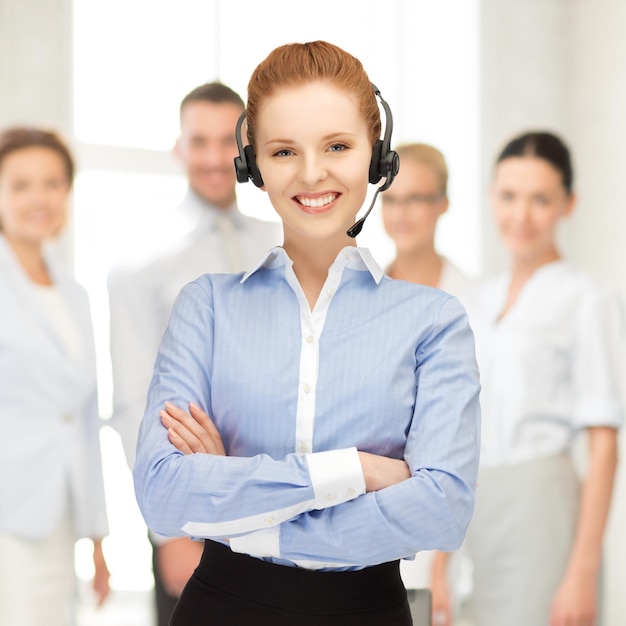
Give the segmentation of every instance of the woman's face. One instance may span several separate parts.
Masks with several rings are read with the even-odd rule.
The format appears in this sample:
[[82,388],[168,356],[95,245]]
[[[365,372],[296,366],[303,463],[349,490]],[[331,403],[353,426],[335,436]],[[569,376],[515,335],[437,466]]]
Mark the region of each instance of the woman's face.
[[294,87],[282,88],[263,101],[259,108],[256,126],[256,143],[257,163],[272,204],[282,220],[286,243],[296,238],[321,239],[344,239],[366,197],[372,148],[367,126],[353,97],[346,91],[328,82],[316,82]]
[[448,201],[442,192],[439,178],[432,167],[424,163],[408,159],[402,160],[400,169],[391,187],[382,194],[382,214],[385,230],[394,242],[398,253],[419,252],[433,247],[437,220],[447,209]]
[[31,245],[39,245],[47,239],[57,234],[66,221],[68,198],[70,187],[65,164],[61,156],[51,148],[37,146],[20,149],[10,153],[3,159],[0,168],[0,222],[4,235],[12,240]]
[[503,241],[515,260],[527,262],[539,262],[556,254],[556,231],[559,221],[569,215],[573,209],[575,199],[573,194],[568,194],[563,184],[562,174],[546,160],[536,157],[508,157],[497,165],[491,193],[492,204],[496,223]]

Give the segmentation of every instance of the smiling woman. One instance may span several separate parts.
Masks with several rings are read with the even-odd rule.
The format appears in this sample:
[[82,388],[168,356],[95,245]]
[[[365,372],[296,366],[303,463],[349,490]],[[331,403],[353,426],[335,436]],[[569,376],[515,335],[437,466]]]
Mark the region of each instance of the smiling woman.
[[66,168],[59,156],[50,148],[34,146],[20,150],[5,159],[4,167],[4,179],[12,182],[2,188],[3,200],[0,204],[0,216],[4,231],[14,237],[16,245],[30,243],[37,244],[60,230],[66,220],[69,187]]
[[[314,82],[297,87],[279,89],[259,107],[255,127],[259,129],[254,143],[257,153],[257,163],[264,182],[264,188],[283,223],[285,249],[289,251],[294,241],[304,236],[319,239],[321,244],[336,248],[339,241],[344,245],[347,230],[354,222],[366,196],[369,165],[372,154],[372,142],[368,135],[368,129],[351,93],[328,82]],[[314,306],[317,294],[313,293],[309,305]]]
[[555,260],[560,256],[556,246],[557,230],[563,219],[568,217],[573,211],[576,199],[571,187],[571,179],[566,181],[560,171],[548,161],[540,157],[518,156],[504,159],[498,166],[492,189],[492,204],[496,223],[503,241],[516,263],[538,265]]
[[379,167],[381,122],[376,95],[360,61],[338,47],[321,41],[277,47],[255,70],[248,85],[248,144],[239,155],[238,168],[267,194],[284,227],[284,244],[269,251],[249,273],[207,274],[183,288],[175,304],[158,354],[138,444],[134,472],[137,500],[150,529],[165,535],[186,535],[205,540],[202,561],[182,593],[171,620],[171,625],[262,622],[333,626],[410,625],[411,615],[399,571],[399,560],[427,548],[453,549],[460,545],[473,510],[479,433],[478,378],[472,334],[463,308],[456,299],[439,291],[387,278],[367,249],[360,248],[348,233]]

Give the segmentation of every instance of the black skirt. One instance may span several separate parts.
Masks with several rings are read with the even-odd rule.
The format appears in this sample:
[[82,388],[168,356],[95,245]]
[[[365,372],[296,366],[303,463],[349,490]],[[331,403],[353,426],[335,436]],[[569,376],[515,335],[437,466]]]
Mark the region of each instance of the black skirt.
[[412,622],[406,592],[400,576],[398,560],[356,571],[338,572],[322,572],[278,565],[233,552],[227,546],[207,540],[200,563],[183,591],[170,621],[171,626],[348,626],[410,626]]

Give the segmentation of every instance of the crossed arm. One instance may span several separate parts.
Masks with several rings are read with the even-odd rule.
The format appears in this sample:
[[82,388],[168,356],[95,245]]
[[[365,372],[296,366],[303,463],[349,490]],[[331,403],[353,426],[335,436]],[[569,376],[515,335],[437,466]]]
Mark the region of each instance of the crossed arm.
[[[208,414],[195,404],[190,402],[189,413],[166,401],[165,408],[160,412],[162,424],[168,429],[168,439],[178,450],[185,454],[203,453],[226,456],[225,449],[220,434]],[[362,467],[367,492],[376,491],[399,483],[410,478],[410,471],[405,461],[359,451],[359,458]]]
[[[258,442],[241,455],[228,449],[232,440],[213,430],[218,422],[206,417],[204,434],[194,426],[200,408],[208,412],[215,401],[213,394],[213,313],[207,285],[193,284],[181,294],[161,346],[140,435],[134,474],[138,503],[150,527],[157,533],[172,536],[230,538],[232,549],[254,555],[288,559],[292,561],[365,566],[411,555],[422,549],[455,549],[460,545],[473,507],[478,431],[478,379],[473,356],[473,338],[460,305],[451,299],[433,313],[433,321],[418,339],[418,371],[402,369],[407,404],[412,398],[414,382],[421,390],[415,396],[403,455],[396,445],[402,435],[397,428],[390,458],[360,452],[346,435],[335,448],[302,454],[275,446],[276,457],[264,451],[270,448],[260,442],[273,436],[265,430],[281,422],[261,419],[282,409],[277,401],[271,410],[233,399],[223,417],[225,425],[239,424],[235,406],[247,411],[248,441]],[[376,425],[369,421],[370,434],[357,440],[370,441],[377,435]],[[364,450],[388,454],[368,445]],[[165,400],[182,410],[179,415]],[[189,407],[190,399],[199,406]]]

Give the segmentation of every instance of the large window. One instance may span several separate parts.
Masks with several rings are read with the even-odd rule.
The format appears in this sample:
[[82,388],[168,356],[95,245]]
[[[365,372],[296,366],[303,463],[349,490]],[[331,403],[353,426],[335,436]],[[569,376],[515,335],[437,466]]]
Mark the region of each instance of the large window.
[[[111,412],[106,275],[119,257],[139,257],[159,247],[158,239],[147,237],[151,224],[177,205],[185,192],[185,180],[170,151],[177,134],[179,100],[191,89],[202,82],[219,79],[245,95],[247,80],[255,65],[275,46],[290,41],[328,39],[358,56],[390,105],[394,115],[394,142],[427,141],[442,149],[449,162],[451,207],[440,227],[438,248],[469,273],[479,272],[479,223],[478,14],[478,0],[396,0],[385,4],[377,0],[316,0],[308,3],[289,0],[240,0],[233,2],[214,0],[110,0],[103,4],[88,0],[74,0],[74,131],[80,166],[75,195],[76,268],[78,277],[88,288],[93,302],[98,347],[102,413],[106,416]],[[116,588],[149,585],[149,553],[143,528],[132,498],[129,471],[124,465],[114,433],[105,434],[105,464],[112,530],[107,546]],[[383,265],[390,260],[393,248],[381,229],[380,212],[375,209],[358,243],[370,247]],[[238,194],[242,211],[275,220],[263,193],[250,185],[241,185]],[[81,559],[81,572],[89,569]]]

